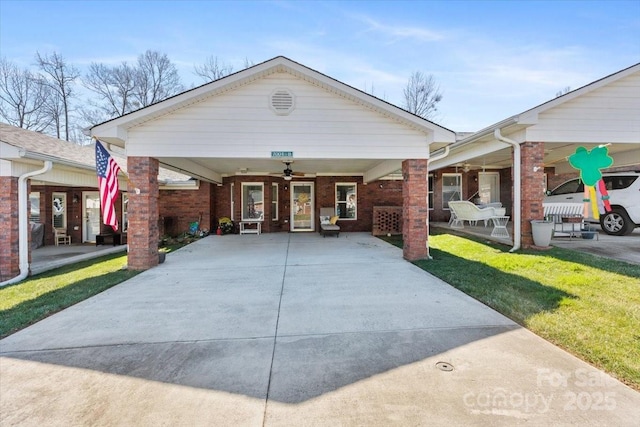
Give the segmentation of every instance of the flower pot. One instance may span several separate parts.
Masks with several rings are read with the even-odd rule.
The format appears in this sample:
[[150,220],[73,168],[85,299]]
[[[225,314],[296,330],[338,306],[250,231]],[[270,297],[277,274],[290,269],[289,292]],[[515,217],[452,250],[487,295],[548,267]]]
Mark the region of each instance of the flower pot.
[[160,264],[164,263],[166,255],[166,253],[164,252],[158,252],[159,260],[159,264]]
[[553,233],[554,227],[554,223],[550,221],[538,220],[531,220],[532,231],[532,235],[535,246],[544,247],[549,247]]

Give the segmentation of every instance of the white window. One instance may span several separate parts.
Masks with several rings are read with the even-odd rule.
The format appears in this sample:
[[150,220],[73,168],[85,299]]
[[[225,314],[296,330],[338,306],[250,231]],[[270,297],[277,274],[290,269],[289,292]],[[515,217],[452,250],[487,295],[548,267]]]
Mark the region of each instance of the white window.
[[234,197],[234,193],[235,187],[233,182],[230,187],[231,187],[230,192],[231,190],[230,197],[230,209],[231,207],[230,218],[233,222],[234,221],[235,201]]
[[429,174],[428,177],[428,206],[429,210],[433,210],[434,208],[434,178],[433,174]]
[[442,185],[443,209],[449,209],[448,204],[449,201],[455,201],[462,200],[461,193],[462,195],[462,174],[458,173],[444,173],[442,177]]
[[357,183],[337,183],[335,188],[336,194],[336,214],[342,219],[357,219]]
[[272,184],[271,203],[271,213],[272,219],[273,221],[277,221],[279,217],[278,214],[278,186],[277,182]]
[[479,172],[478,187],[478,196],[482,204],[486,204],[494,202],[500,202],[500,178],[498,172]]
[[121,228],[123,233],[127,232],[128,228],[128,194],[124,192],[122,194],[122,224]]
[[40,192],[31,192],[29,195],[30,208],[29,221],[35,223],[40,223]]
[[54,228],[67,228],[67,200],[66,193],[53,193],[52,198],[52,214],[53,212],[52,224]]
[[264,221],[264,183],[242,183],[242,221]]

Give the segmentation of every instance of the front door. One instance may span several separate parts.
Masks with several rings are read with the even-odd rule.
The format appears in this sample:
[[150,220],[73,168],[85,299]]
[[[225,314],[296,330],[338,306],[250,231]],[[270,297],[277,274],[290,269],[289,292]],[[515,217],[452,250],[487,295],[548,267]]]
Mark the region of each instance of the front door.
[[292,182],[290,186],[291,188],[291,216],[292,220],[291,225],[291,231],[315,231],[314,210],[314,184],[307,182]]
[[99,192],[83,192],[83,216],[84,220],[83,235],[83,242],[95,242],[97,234],[100,234],[100,224],[101,218],[100,201]]

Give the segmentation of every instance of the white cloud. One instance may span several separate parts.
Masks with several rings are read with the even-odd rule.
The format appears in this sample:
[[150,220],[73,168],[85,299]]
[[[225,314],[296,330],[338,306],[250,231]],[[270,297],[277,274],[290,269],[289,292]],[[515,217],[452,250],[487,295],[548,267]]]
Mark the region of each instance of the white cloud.
[[379,33],[389,38],[388,42],[386,43],[391,44],[408,39],[411,39],[418,42],[430,42],[443,40],[445,38],[444,33],[433,31],[429,29],[415,26],[392,25],[384,24],[372,18],[365,16],[355,16],[356,19],[366,24],[367,28],[364,32],[372,32]]

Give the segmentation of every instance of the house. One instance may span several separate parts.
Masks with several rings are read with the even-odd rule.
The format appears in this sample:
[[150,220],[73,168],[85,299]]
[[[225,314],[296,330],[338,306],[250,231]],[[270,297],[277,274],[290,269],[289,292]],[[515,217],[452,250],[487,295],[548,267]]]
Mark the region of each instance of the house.
[[[198,220],[203,227],[215,229],[219,217],[229,217],[250,227],[260,225],[262,232],[311,232],[319,230],[319,209],[329,207],[335,210],[342,231],[371,231],[380,219],[374,217],[377,207],[394,207],[384,215],[401,212],[405,259],[412,260],[428,258],[428,220],[445,221],[449,219],[448,200],[501,201],[514,222],[514,248],[533,245],[529,221],[542,218],[543,190],[577,174],[565,160],[580,144],[588,148],[607,143],[618,168],[640,166],[640,63],[472,134],[458,134],[284,57],[278,57],[91,128],[91,135],[103,141],[112,152],[125,155],[129,180],[120,184],[126,195],[130,269],[147,269],[157,264],[157,241],[165,228]],[[30,168],[7,167],[3,151],[0,177],[8,207],[0,207],[2,233],[13,236],[0,247],[0,255],[15,259],[17,252],[18,216],[18,189],[20,179],[41,180],[23,175],[46,164],[47,156],[32,156]],[[175,186],[157,181],[161,168],[192,178]],[[16,265],[10,263],[1,274],[16,273]]]
[[[216,217],[228,216],[237,222],[259,222],[263,232],[294,232],[317,231],[319,224],[319,209],[325,207],[334,207],[342,231],[371,231],[374,205],[403,206],[404,255],[408,260],[427,257],[427,164],[430,151],[455,142],[457,135],[453,132],[284,57],[278,57],[255,66],[183,93],[153,105],[95,126],[91,130],[92,136],[125,150],[128,160],[129,178],[140,194],[130,193],[129,227],[138,230],[129,236],[129,267],[147,269],[157,263],[154,249],[157,238],[158,189],[153,179],[160,165],[215,184],[212,206]],[[401,180],[388,179],[390,174],[396,174]],[[150,212],[147,216],[135,212]]]

